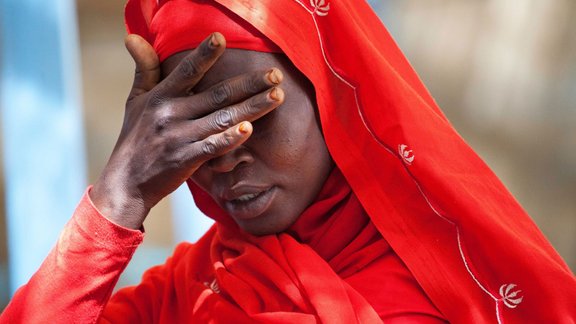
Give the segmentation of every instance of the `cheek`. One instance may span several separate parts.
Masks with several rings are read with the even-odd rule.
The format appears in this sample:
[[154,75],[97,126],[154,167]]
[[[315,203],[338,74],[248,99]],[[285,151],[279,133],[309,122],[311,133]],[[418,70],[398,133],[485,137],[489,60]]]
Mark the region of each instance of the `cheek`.
[[301,173],[314,168],[326,158],[327,150],[316,116],[314,108],[309,100],[288,100],[285,104],[277,110],[273,120],[266,128],[272,130],[266,137],[268,141],[267,146],[269,159],[271,159],[278,168],[295,170]]
[[262,148],[261,152],[263,159],[267,161],[269,166],[277,170],[281,170],[292,169],[299,166],[299,164],[305,156],[308,149],[309,142],[308,130],[301,123],[308,123],[304,121],[298,124],[288,123],[277,123],[270,129],[274,129],[274,132],[263,138],[260,147]]
[[194,174],[190,177],[195,184],[199,186],[202,190],[209,192],[210,192],[209,187],[212,181],[211,173],[208,168],[204,163]]
[[274,149],[270,153],[270,158],[274,160],[274,164],[283,169],[289,168],[293,168],[299,164],[306,152],[306,141],[300,136],[287,132],[279,132],[279,138],[273,144]]
[[297,179],[315,177],[318,169],[323,169],[325,164],[329,164],[330,158],[322,135],[314,119],[306,121],[302,121],[297,127],[285,132],[278,132],[281,136],[273,146],[275,149],[271,151],[270,158],[272,159],[277,171],[284,171],[287,177],[291,177]]

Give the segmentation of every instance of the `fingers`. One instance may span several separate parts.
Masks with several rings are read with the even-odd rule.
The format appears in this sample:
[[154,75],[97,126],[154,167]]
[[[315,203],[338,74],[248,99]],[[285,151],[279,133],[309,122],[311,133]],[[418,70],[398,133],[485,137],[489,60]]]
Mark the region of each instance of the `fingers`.
[[190,145],[189,146],[184,157],[185,161],[190,161],[193,170],[197,169],[201,164],[211,159],[224,154],[238,147],[248,139],[252,133],[253,129],[251,123],[247,121],[243,121],[233,127],[229,128],[222,132],[210,136],[200,141],[195,142]]
[[160,79],[161,73],[159,59],[152,46],[143,38],[136,34],[131,34],[126,36],[125,41],[125,46],[135,62],[136,67],[133,85],[128,100],[145,92],[149,91],[157,85]]
[[284,93],[282,89],[273,85],[280,83],[283,77],[282,73],[276,67],[266,72],[254,72],[224,81],[196,95],[189,97],[175,98],[155,107],[153,111],[153,124],[155,129],[165,132],[174,138],[185,138],[194,141],[203,139],[208,136],[221,132],[243,121],[254,121],[279,106],[284,101]]
[[217,60],[223,54],[225,47],[225,39],[221,34],[216,32],[211,35],[202,42],[199,46],[183,59],[178,65],[158,86],[156,91],[158,97],[173,97],[180,96],[186,93],[197,84],[208,70]]
[[202,118],[192,121],[188,121],[188,123],[194,123],[196,127],[189,127],[190,131],[189,138],[193,138],[200,139],[216,133],[221,132],[243,121],[254,121],[280,106],[284,99],[284,93],[281,88],[275,87],[269,91],[261,93],[235,105],[218,110]]
[[[250,73],[231,79],[223,81],[202,92],[190,97],[176,98],[170,108],[173,109],[173,115],[185,119],[192,119],[199,118],[225,107],[238,103],[252,96],[260,94],[265,94],[265,90],[271,90],[271,87],[277,86],[283,80],[283,75],[281,71],[275,67],[270,70],[265,72],[259,71]],[[235,121],[240,122],[241,120]]]

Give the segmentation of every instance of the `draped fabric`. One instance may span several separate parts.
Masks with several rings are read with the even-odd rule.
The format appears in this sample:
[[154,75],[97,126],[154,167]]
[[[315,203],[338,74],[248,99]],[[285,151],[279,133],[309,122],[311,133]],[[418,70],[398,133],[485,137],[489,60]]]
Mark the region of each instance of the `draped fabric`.
[[[198,286],[197,303],[201,299],[204,313],[233,314],[239,318],[266,318],[268,311],[307,321],[299,315],[313,310],[321,320],[333,322],[328,311],[330,305],[349,305],[341,309],[344,319],[358,318],[369,322],[374,318],[377,301],[366,302],[374,295],[351,288],[344,278],[366,264],[379,264],[372,257],[385,252],[380,244],[388,244],[445,318],[455,323],[514,323],[537,322],[573,323],[576,316],[576,283],[573,274],[528,216],[491,171],[454,130],[375,14],[364,1],[324,0],[216,0],[219,4],[249,24],[279,47],[314,85],[323,133],[332,158],[366,214],[355,212],[362,229],[339,228],[338,222],[303,215],[289,232],[273,238],[254,238],[243,235],[206,194],[190,183],[196,203],[219,223],[195,248],[195,254],[210,253],[202,260],[214,262],[215,280],[207,283],[221,293],[206,295],[204,286]],[[156,26],[169,29],[176,16],[186,23],[186,8],[196,1],[184,0],[159,1],[147,0],[130,0],[127,6],[127,29],[149,39],[163,59],[191,44],[168,51],[158,37]],[[321,244],[321,228],[328,222],[347,235],[336,236],[336,243],[345,246],[339,254]],[[348,254],[344,251],[358,241],[365,231],[370,234]],[[320,281],[309,278],[309,274],[322,274]],[[376,269],[373,279],[387,268]],[[227,303],[209,302],[213,298]],[[300,222],[312,221],[304,227]],[[315,222],[322,225],[308,227]]]
[[232,323],[251,322],[282,323],[378,323],[380,318],[411,319],[416,318],[438,324],[442,316],[425,295],[409,271],[375,228],[339,170],[335,169],[329,177],[317,199],[303,214],[287,233],[257,237],[245,233],[236,226],[217,224],[196,244],[181,244],[168,262],[147,272],[139,286],[122,289],[113,296],[104,311],[101,321],[113,323],[154,322],[201,322]]

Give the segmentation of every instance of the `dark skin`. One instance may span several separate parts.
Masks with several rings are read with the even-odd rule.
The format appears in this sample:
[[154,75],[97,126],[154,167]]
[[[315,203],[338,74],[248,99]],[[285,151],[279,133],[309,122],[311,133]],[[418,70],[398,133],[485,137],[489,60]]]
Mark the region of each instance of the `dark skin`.
[[[230,151],[203,164],[192,176],[192,180],[212,197],[217,204],[244,230],[252,234],[260,235],[278,233],[287,229],[315,199],[332,168],[332,161],[325,144],[316,115],[314,92],[311,83],[293,65],[285,55],[228,48],[193,90],[198,93],[219,84],[224,80],[274,66],[283,73],[282,88],[286,94],[282,105],[252,123],[255,131],[247,141]],[[168,73],[173,70],[187,52],[169,57],[162,65],[163,71]]]
[[[279,59],[273,55],[253,52],[248,56],[225,49],[225,39],[220,33],[214,33],[194,50],[172,56],[161,65],[151,46],[139,36],[129,35],[126,39],[126,46],[136,63],[136,72],[133,86],[127,101],[124,123],[118,140],[107,165],[89,193],[97,208],[109,219],[123,227],[140,229],[151,208],[190,177],[213,197],[244,230],[259,235],[274,233],[285,230],[315,198],[331,168],[331,161],[315,118],[310,85],[305,80],[286,59]],[[284,86],[296,96],[287,101],[286,113],[269,114],[285,102]],[[306,159],[306,150],[319,151],[313,159]],[[308,168],[298,167],[303,159]],[[316,175],[314,183],[305,180]],[[285,181],[300,176],[300,181]],[[287,83],[281,70],[288,73]],[[306,126],[294,129],[291,124]]]

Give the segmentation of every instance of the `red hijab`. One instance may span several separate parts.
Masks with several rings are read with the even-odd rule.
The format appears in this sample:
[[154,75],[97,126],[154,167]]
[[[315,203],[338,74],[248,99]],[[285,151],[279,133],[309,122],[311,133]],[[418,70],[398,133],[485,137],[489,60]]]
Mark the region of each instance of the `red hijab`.
[[[204,38],[209,32],[220,31],[226,36],[228,46],[273,52],[281,50],[314,85],[323,132],[331,155],[343,177],[338,188],[351,187],[350,197],[360,202],[353,214],[368,218],[350,222],[364,225],[344,241],[348,247],[366,230],[367,242],[388,242],[437,308],[451,322],[572,323],[576,317],[576,283],[573,274],[532,221],[492,172],[458,135],[438,107],[378,18],[365,1],[321,0],[248,0],[242,1],[130,0],[126,8],[128,32],[141,34],[152,43],[162,59],[178,51],[194,47],[198,42],[190,37]],[[329,257],[312,245],[320,227],[314,227],[304,245],[306,230],[297,228],[311,217],[302,216],[289,233],[257,239],[243,234],[230,224],[209,196],[192,185],[195,199],[201,209],[224,225],[210,231],[202,242],[209,240],[216,281],[232,303],[220,308],[230,311],[239,307],[245,316],[270,320],[270,314],[288,314],[295,310],[314,313],[323,321],[336,321],[329,313],[334,310],[330,301],[346,300],[345,319],[368,321],[375,319],[374,311],[365,307],[370,296],[361,294],[338,278],[347,276],[332,261],[333,257],[348,258],[337,251],[326,251],[337,254]],[[351,266],[375,259],[387,251],[387,243],[376,244],[373,253],[363,254],[369,243],[355,247],[352,252],[364,255],[358,262],[338,261]],[[229,18],[218,23],[203,16],[190,18],[200,6],[216,8]],[[311,260],[320,277],[307,277],[310,264],[305,260]],[[242,27],[243,32],[228,32],[220,26]],[[195,30],[203,21],[206,32],[181,32]],[[329,268],[317,258],[328,261]],[[305,318],[295,314],[292,320]],[[245,257],[246,262],[234,262]]]

